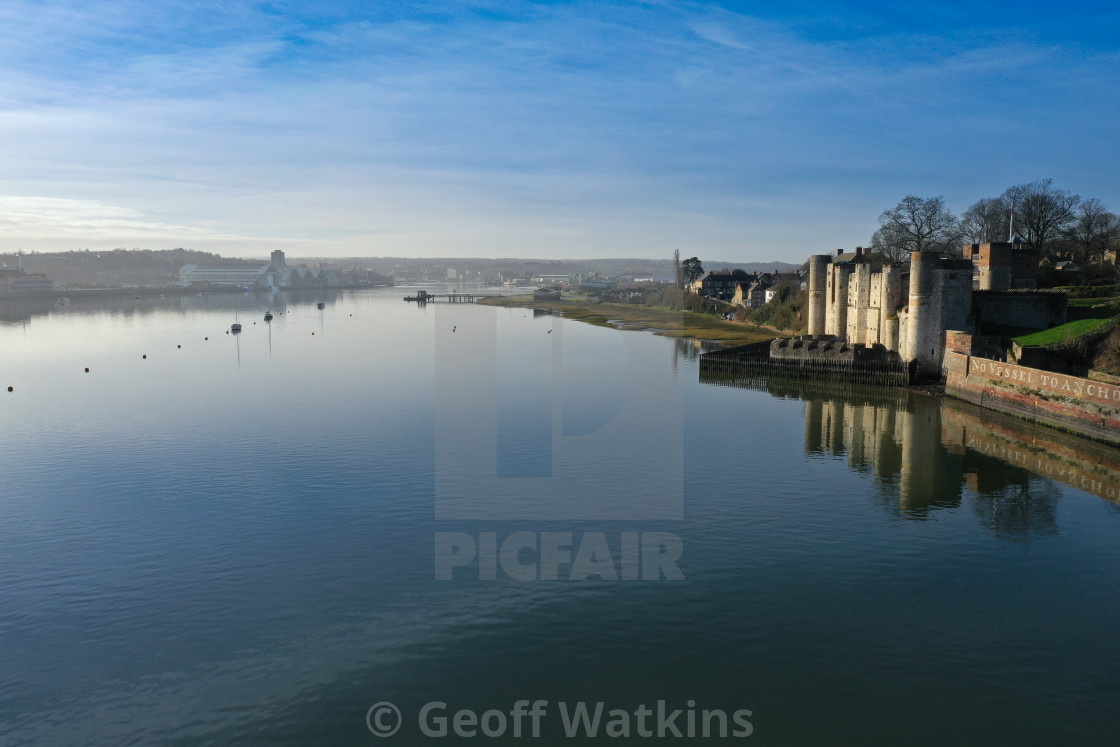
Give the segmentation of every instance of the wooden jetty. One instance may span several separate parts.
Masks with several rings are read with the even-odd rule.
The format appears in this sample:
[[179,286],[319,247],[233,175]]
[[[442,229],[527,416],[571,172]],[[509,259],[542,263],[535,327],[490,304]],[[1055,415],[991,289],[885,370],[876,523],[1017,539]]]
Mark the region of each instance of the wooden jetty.
[[480,293],[462,292],[443,294],[431,294],[424,290],[420,290],[415,296],[404,296],[405,302],[415,302],[421,304],[425,304],[429,302],[460,303],[473,303],[481,299],[501,297],[501,294],[488,294]]

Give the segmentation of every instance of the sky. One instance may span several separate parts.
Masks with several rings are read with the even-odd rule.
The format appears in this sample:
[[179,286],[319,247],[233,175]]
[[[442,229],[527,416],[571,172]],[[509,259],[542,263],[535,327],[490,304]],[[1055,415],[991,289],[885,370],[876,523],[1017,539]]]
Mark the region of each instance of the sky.
[[574,258],[699,256],[723,260],[800,262],[809,254],[868,243],[880,213],[907,195],[942,196],[955,213],[1012,185],[1042,179],[1120,211],[1120,4],[1109,2],[831,2],[431,2],[2,0],[0,18],[0,251],[188,247],[234,256],[262,256],[275,247],[303,256],[396,256]]

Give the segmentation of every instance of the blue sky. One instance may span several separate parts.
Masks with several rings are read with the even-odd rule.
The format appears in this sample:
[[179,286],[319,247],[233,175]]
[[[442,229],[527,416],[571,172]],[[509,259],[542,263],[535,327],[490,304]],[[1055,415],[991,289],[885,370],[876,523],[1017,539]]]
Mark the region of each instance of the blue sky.
[[908,194],[943,197],[956,212],[1013,184],[1044,178],[1120,212],[1120,5],[1109,3],[929,3],[911,9],[896,2],[703,3],[697,2],[206,2],[29,2],[5,0],[0,7],[0,250],[187,246],[247,257],[275,248],[326,256],[664,257],[673,252],[729,260],[801,260],[808,254],[868,242],[880,212]]

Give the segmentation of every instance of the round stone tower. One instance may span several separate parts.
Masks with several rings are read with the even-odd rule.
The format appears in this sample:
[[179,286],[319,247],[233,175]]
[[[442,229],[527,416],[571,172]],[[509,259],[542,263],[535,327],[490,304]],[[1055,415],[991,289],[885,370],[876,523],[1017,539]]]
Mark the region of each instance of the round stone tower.
[[905,345],[900,355],[903,359],[915,365],[917,376],[925,378],[939,375],[940,321],[935,302],[936,279],[939,256],[936,252],[914,252],[911,256],[910,281],[908,308],[908,320],[909,328],[905,337]]
[[880,319],[879,323],[880,337],[879,341],[886,346],[888,350],[898,351],[898,336],[896,328],[892,336],[890,320],[897,320],[896,314],[901,288],[901,268],[897,266],[886,266],[882,270],[881,298],[879,302]]
[[826,330],[826,287],[828,266],[831,260],[831,255],[812,255],[809,259],[809,301],[807,334],[812,335],[824,335]]

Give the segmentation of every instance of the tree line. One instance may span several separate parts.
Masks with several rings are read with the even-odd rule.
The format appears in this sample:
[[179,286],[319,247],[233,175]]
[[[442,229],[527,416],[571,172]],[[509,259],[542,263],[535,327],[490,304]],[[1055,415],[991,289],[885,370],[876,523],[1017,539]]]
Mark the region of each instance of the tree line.
[[945,207],[943,197],[921,198],[911,194],[880,214],[878,227],[871,239],[871,248],[889,262],[897,264],[907,260],[911,252],[929,250],[958,256],[963,244],[1013,241],[1040,252],[1044,261],[1051,264],[1060,260],[1069,260],[1087,270],[1095,266],[1102,271],[1109,256],[1114,254],[1120,244],[1120,218],[1096,198],[1083,199],[1078,195],[1054,186],[1052,179],[1045,179],[1009,187],[1000,196],[981,198],[958,217]]

